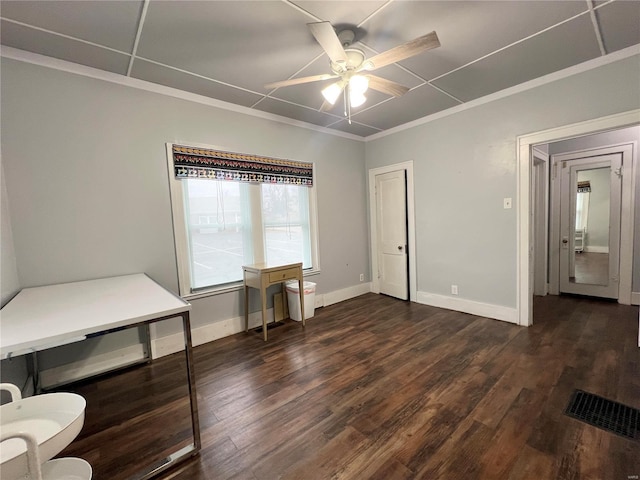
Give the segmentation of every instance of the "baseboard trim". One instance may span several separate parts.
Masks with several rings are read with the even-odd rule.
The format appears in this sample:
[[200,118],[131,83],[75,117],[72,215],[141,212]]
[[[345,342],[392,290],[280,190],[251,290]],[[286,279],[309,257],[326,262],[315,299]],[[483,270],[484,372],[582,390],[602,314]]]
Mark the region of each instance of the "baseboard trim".
[[[235,317],[197,327],[191,329],[192,345],[197,346],[244,331],[244,317]],[[184,334],[182,332],[150,340],[151,344],[152,358],[158,358],[184,350]],[[249,328],[252,329],[262,325],[261,311],[257,311],[249,314]],[[274,310],[271,308],[267,310],[267,323],[272,322],[274,317]]]
[[[235,317],[198,327],[192,328],[192,346],[197,346],[244,331],[244,317]],[[327,306],[370,292],[370,283],[364,283],[325,294],[315,294],[315,308]],[[152,358],[158,358],[184,350],[184,338],[182,332],[151,340]],[[249,329],[262,325],[261,311],[249,314]],[[274,317],[274,309],[267,309],[267,322],[272,322]]]
[[632,292],[631,295],[631,305],[640,305],[640,292]]
[[322,306],[328,306],[362,295],[371,291],[371,282],[356,285],[332,292],[327,293],[323,295]]
[[139,362],[145,359],[144,344],[136,344],[124,348],[93,356],[88,359],[82,360],[45,370],[39,372],[41,385],[45,388],[61,385],[76,381]]
[[448,296],[419,291],[417,294],[417,303],[453,310],[512,323],[517,324],[518,314],[517,309],[498,305],[490,304],[459,298],[450,297]]
[[584,252],[589,253],[609,253],[609,247],[607,246],[585,246],[584,248]]

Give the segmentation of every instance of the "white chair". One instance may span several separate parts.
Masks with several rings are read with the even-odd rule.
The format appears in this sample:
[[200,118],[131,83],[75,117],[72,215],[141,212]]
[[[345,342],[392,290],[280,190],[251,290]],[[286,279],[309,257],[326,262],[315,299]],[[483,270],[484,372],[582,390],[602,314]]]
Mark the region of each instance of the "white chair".
[[[42,462],[38,440],[34,432],[26,431],[30,429],[24,427],[25,423],[19,423],[3,425],[0,417],[0,451],[4,442],[10,440],[14,442],[20,439],[26,443],[26,462],[17,462],[10,458],[9,462],[13,461],[9,472],[3,470],[2,480],[92,480],[92,470],[90,464],[83,459],[75,458],[59,458]],[[9,391],[11,398],[11,403],[22,401],[20,389],[13,384],[1,383],[0,390]],[[0,465],[0,471],[2,471],[2,465]]]
[[34,435],[30,433],[17,431],[3,432],[0,436],[0,443],[8,439],[19,438],[25,441],[27,445],[27,469],[19,476],[9,480],[91,480],[92,476],[92,470],[90,464],[83,459],[75,458],[63,458],[51,460],[42,464],[40,459],[38,443]]

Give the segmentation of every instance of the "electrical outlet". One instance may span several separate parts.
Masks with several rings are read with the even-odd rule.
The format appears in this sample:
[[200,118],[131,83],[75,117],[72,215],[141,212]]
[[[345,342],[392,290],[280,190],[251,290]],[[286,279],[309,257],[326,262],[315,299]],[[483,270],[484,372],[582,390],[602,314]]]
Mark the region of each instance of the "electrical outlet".
[[361,283],[362,282],[364,281],[364,274],[360,274],[359,278]]
[[456,285],[451,285],[451,294],[456,295],[458,295],[458,286]]

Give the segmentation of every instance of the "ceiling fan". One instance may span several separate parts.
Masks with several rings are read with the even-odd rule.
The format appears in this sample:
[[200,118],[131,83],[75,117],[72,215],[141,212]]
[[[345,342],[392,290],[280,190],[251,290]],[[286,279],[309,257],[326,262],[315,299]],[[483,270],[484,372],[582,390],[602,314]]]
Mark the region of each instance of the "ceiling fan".
[[405,59],[440,46],[439,40],[436,33],[432,32],[390,49],[367,59],[363,51],[357,48],[351,47],[356,34],[351,30],[344,30],[337,34],[330,22],[325,21],[307,24],[313,35],[330,59],[331,73],[291,79],[266,84],[264,88],[271,89],[337,78],[340,79],[321,90],[325,99],[319,111],[327,111],[334,105],[340,95],[344,92],[345,115],[351,124],[351,108],[361,106],[366,100],[365,93],[368,88],[396,97],[405,94],[410,88],[400,84],[368,73],[382,67]]

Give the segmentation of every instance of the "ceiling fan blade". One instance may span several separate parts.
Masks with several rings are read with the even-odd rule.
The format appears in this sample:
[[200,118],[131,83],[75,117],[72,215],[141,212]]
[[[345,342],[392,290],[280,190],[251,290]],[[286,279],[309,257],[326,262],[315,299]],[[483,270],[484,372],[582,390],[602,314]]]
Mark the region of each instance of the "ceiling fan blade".
[[395,97],[398,97],[403,95],[409,91],[409,88],[405,86],[395,82],[373,75],[366,75],[369,79],[369,88]]
[[435,31],[412,40],[383,52],[368,59],[364,62],[362,69],[371,71],[416,55],[423,52],[440,46],[439,40]]
[[270,83],[264,85],[265,89],[273,89],[288,86],[301,84],[337,78],[337,75],[327,74],[321,74],[312,76],[296,78]]
[[323,22],[308,23],[307,24],[312,34],[332,61],[336,63],[341,62],[348,62],[348,57],[333,27],[330,22]]

